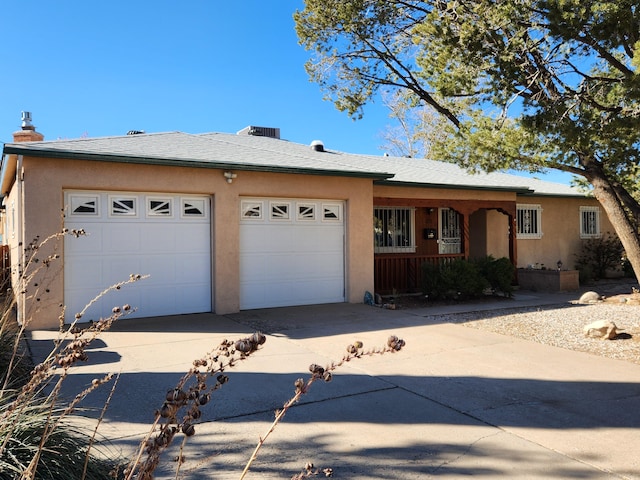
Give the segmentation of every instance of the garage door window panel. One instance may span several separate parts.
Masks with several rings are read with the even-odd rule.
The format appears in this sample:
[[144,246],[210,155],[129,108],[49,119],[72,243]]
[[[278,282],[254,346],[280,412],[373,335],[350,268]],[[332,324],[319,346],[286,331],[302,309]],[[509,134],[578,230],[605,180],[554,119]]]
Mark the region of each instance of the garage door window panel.
[[207,205],[204,199],[182,199],[182,218],[206,218],[207,214]]
[[270,214],[272,220],[281,221],[286,221],[290,220],[291,203],[276,203],[272,202],[270,205]]
[[304,222],[311,222],[316,220],[316,208],[315,204],[310,204],[299,203],[297,206],[297,220]]
[[173,217],[173,205],[171,199],[164,198],[148,197],[147,200],[147,217],[153,218],[154,217],[164,217],[169,218]]
[[323,220],[326,221],[335,221],[333,222],[341,221],[342,217],[341,212],[341,204],[323,204]]
[[137,198],[133,197],[117,196],[119,197],[109,196],[110,214],[111,217],[138,217],[137,206]]
[[70,195],[69,198],[71,215],[76,216],[99,216],[99,200],[98,196],[84,195]]
[[242,217],[245,220],[262,220],[263,216],[263,202],[257,201],[242,201],[241,207]]

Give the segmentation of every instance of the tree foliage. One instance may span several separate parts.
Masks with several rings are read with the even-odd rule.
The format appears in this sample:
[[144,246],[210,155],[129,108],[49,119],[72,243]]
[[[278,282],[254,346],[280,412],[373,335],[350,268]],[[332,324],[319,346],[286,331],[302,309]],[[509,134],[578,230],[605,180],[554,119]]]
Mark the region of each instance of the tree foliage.
[[337,108],[358,119],[364,106],[383,89],[399,89],[415,103],[431,107],[449,121],[447,130],[432,146],[434,155],[470,169],[495,170],[511,168],[535,172],[552,168],[578,175],[587,182],[611,220],[637,275],[640,276],[638,165],[640,158],[640,45],[640,5],[634,0],[306,0],[304,9],[294,14],[299,41],[316,55],[305,65],[312,80],[318,83]]

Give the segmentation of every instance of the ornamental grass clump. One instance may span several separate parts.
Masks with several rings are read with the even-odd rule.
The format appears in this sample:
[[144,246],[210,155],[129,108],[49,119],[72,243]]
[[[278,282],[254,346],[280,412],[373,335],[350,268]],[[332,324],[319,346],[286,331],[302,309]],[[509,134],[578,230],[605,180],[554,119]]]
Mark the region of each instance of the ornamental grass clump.
[[[90,385],[71,399],[63,399],[60,394],[62,385],[73,366],[88,359],[86,348],[116,320],[132,311],[130,306],[117,307],[109,318],[80,327],[75,322],[71,325],[64,325],[64,314],[60,315],[59,336],[47,358],[33,366],[24,335],[29,319],[19,323],[15,315],[15,297],[9,291],[0,320],[0,359],[2,370],[0,397],[0,479],[40,479],[44,480],[75,479],[99,479],[114,478],[116,468],[122,461],[103,448],[96,449],[97,425],[94,430],[78,420],[77,409],[79,402],[96,389],[113,380],[111,374],[93,380]],[[85,234],[82,230],[65,230],[48,237],[42,241],[37,237],[23,249],[25,262],[16,266],[17,279],[13,282],[13,291],[39,303],[49,293],[48,282],[60,272],[53,267],[59,258],[55,241],[66,235],[81,236]],[[124,281],[105,289],[93,302],[102,295],[145,277],[136,274]]]

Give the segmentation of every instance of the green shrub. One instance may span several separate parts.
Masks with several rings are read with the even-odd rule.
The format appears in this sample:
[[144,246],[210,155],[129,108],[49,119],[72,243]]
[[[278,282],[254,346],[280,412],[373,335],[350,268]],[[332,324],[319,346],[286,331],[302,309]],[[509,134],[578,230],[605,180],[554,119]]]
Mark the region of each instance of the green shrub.
[[507,296],[512,296],[513,290],[513,283],[515,272],[515,267],[507,257],[503,257],[496,259],[493,256],[489,255],[487,256],[472,260],[479,270],[481,274],[487,281],[492,290],[501,292]]
[[423,293],[433,299],[450,298],[464,298],[477,297],[483,295],[486,289],[490,288],[494,291],[499,291],[508,296],[512,296],[515,268],[509,259],[504,257],[496,259],[491,256],[487,256],[472,260],[459,259],[438,264],[426,263],[422,264],[422,287]]
[[456,259],[456,260],[438,265],[424,264],[422,271],[424,293],[432,298],[466,298],[480,296],[488,286],[488,282],[481,274],[476,265],[463,259]]

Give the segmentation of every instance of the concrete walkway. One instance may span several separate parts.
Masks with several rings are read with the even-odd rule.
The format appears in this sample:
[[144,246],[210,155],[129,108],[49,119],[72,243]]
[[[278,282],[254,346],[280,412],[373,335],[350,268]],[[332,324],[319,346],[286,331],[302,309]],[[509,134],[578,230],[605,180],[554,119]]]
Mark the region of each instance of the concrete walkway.
[[[360,339],[366,347],[383,346],[389,334],[397,335],[408,342],[403,352],[362,358],[338,368],[331,383],[316,383],[298,405],[290,410],[263,447],[247,478],[286,479],[299,472],[306,462],[333,468],[335,479],[423,479],[427,478],[540,479],[640,479],[640,365],[555,348],[440,321],[439,315],[461,311],[537,305],[544,309],[576,299],[576,294],[549,295],[520,291],[513,300],[475,305],[394,311],[361,305],[340,304],[250,311],[224,316],[206,314],[121,321],[88,351],[90,360],[66,381],[65,392],[72,396],[105,372],[120,372],[119,381],[100,431],[113,441],[113,448],[128,456],[151,426],[154,411],[161,406],[165,395],[191,366],[192,361],[219,344],[223,338],[236,339],[251,333],[256,327],[270,333],[261,351],[228,372],[230,379],[203,409],[203,418],[185,447],[186,462],[180,472],[187,479],[237,479],[259,438],[267,432],[275,411],[294,394],[294,380],[309,375],[308,364],[326,365],[341,359],[348,344]],[[36,357],[50,350],[54,332],[34,331],[29,342]],[[182,437],[177,437],[176,446],[164,458],[156,478],[175,478],[175,456]],[[101,409],[109,392],[106,388],[93,393],[83,405]]]

